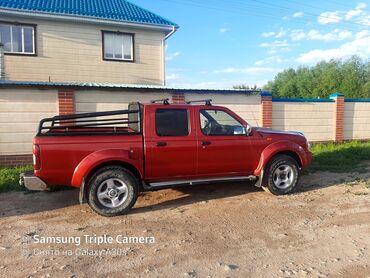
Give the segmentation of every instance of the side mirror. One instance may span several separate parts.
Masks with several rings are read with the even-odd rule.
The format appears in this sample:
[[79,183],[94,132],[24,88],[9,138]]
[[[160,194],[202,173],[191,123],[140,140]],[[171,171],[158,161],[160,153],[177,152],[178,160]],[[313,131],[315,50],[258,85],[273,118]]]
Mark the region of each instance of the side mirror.
[[235,125],[233,134],[236,135],[242,135],[247,134],[247,131],[245,127],[241,126],[236,126]]
[[246,135],[249,136],[252,134],[252,128],[248,123],[246,127],[245,126],[246,130]]

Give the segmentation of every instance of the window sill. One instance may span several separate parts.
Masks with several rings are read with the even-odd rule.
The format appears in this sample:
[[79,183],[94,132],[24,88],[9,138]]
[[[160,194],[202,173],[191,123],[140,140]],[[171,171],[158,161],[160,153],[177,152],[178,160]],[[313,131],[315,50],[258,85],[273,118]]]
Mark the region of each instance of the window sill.
[[116,62],[131,63],[135,63],[135,60],[127,60],[115,59],[103,58],[103,61],[109,61]]
[[18,53],[4,52],[4,55],[15,56],[37,56],[37,53]]

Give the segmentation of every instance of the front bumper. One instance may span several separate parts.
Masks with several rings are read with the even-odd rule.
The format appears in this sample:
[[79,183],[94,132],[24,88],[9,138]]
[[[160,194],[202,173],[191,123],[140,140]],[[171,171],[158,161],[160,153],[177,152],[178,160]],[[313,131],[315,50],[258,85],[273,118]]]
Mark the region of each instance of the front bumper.
[[32,191],[42,191],[49,190],[49,188],[46,183],[39,178],[35,176],[33,172],[28,172],[24,173],[21,173],[20,175],[20,179],[19,181],[20,185],[23,185],[28,189]]

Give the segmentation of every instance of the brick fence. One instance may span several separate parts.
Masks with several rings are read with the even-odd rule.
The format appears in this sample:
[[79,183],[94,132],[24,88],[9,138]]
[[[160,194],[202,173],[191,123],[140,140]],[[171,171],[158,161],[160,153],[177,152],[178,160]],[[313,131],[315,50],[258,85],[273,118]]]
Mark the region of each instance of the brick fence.
[[[189,92],[182,90],[151,92],[131,91],[111,92],[107,90],[87,91],[80,89],[61,89],[45,91],[33,88],[19,91],[12,91],[0,90],[0,166],[9,166],[32,164],[31,143],[40,118],[50,117],[56,114],[63,115],[74,113],[124,109],[129,101],[139,100],[145,104],[151,99],[170,98],[172,103],[181,104],[189,100],[212,99],[214,105],[226,106],[242,117],[250,124],[280,130],[303,132],[308,139],[313,142],[324,142],[328,141],[337,142],[355,139],[363,140],[370,139],[370,99],[346,99],[342,93],[333,93],[327,98],[322,99],[274,98],[269,92],[263,92],[259,94],[255,92],[233,91],[218,92],[216,91],[200,90],[196,92]],[[34,98],[34,103],[29,102]]]

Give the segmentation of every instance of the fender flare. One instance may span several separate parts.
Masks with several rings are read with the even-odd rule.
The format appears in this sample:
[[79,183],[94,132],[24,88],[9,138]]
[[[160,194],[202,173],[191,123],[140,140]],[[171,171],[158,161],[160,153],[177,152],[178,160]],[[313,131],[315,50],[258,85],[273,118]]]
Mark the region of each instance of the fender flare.
[[256,176],[260,176],[260,180],[262,180],[263,171],[268,162],[270,161],[272,157],[279,153],[284,152],[292,152],[294,153],[298,156],[300,160],[300,164],[303,165],[304,163],[303,158],[305,155],[303,147],[296,143],[289,141],[279,141],[269,145],[263,150],[261,154],[259,163],[257,167],[254,171],[254,175]]
[[83,184],[84,180],[94,168],[98,166],[107,162],[113,161],[117,161],[129,164],[137,170],[142,177],[142,174],[139,169],[136,168],[132,162],[132,159],[130,158],[130,154],[129,150],[119,149],[105,149],[107,150],[102,150],[92,153],[87,156],[79,163],[75,169],[72,177],[71,184],[74,187],[79,187]]

